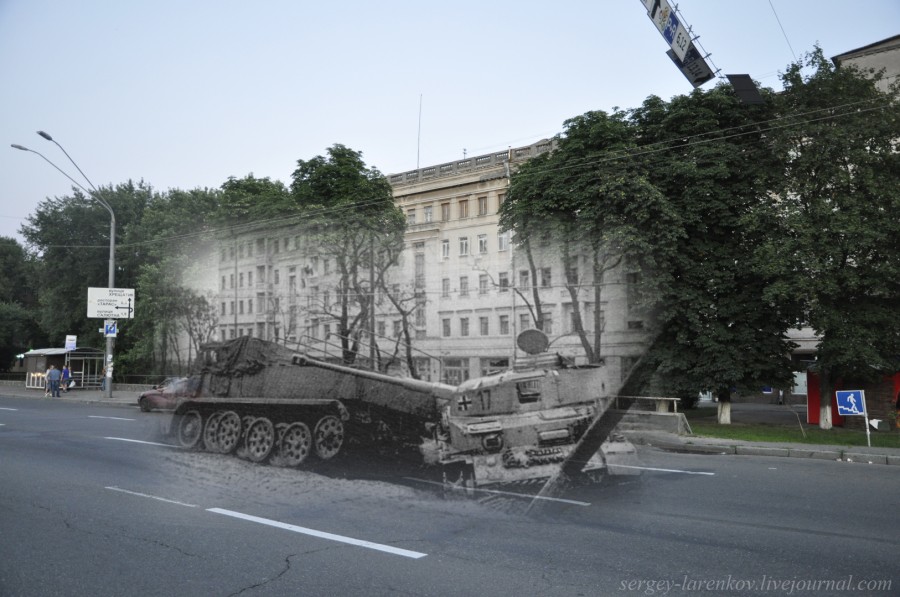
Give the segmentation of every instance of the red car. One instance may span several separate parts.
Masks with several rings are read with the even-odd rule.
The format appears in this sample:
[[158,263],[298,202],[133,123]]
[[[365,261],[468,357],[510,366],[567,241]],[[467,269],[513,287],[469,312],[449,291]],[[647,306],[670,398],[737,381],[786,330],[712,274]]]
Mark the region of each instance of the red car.
[[149,412],[155,409],[162,410],[174,410],[181,399],[187,397],[191,397],[194,393],[192,390],[193,385],[188,377],[178,378],[173,377],[165,380],[151,389],[143,392],[139,395],[138,404],[142,412]]

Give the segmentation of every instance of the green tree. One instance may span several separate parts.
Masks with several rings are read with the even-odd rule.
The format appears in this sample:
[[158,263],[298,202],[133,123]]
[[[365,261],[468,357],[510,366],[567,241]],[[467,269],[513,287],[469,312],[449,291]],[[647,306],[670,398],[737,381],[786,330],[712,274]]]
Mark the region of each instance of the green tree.
[[[636,129],[621,110],[611,114],[596,110],[566,121],[564,134],[557,137],[557,148],[526,163],[512,178],[507,200],[501,208],[501,229],[515,231],[515,241],[524,251],[530,268],[532,313],[538,330],[544,328],[535,254],[551,243],[558,245],[565,273],[564,283],[571,301],[574,327],[589,363],[601,360],[603,289],[607,272],[620,267],[647,272],[644,281],[648,290],[662,272],[657,266],[659,259],[672,247],[679,232],[675,224],[676,217],[662,194],[649,181],[642,161],[627,159],[636,146]],[[586,330],[581,311],[583,302],[593,305],[594,330]],[[580,255],[590,266],[590,275],[578,269]]]
[[[106,287],[108,283],[109,239],[109,213],[97,202],[74,188],[73,195],[47,199],[40,204],[20,230],[38,262],[34,275],[40,291],[37,319],[51,343],[61,346],[66,335],[75,333],[79,338],[79,344],[88,346],[103,343],[97,332],[98,321],[87,319],[87,287]],[[129,227],[138,223],[153,191],[148,184],[128,182],[114,186],[101,187],[97,192],[115,211],[117,226],[116,287],[134,289],[141,255],[118,241]]]
[[35,342],[43,342],[41,332],[34,320],[36,301],[31,272],[33,264],[22,246],[14,238],[0,237],[0,371],[6,371],[12,364],[16,355],[36,346]]
[[[206,267],[216,250],[214,239],[223,233],[216,225],[221,216],[221,191],[206,189],[183,190],[171,189],[166,193],[154,195],[145,210],[140,224],[129,228],[126,243],[127,249],[141,257],[136,287],[139,307],[128,327],[133,343],[121,353],[122,369],[144,375],[169,375],[189,368],[200,344],[209,340],[209,321],[203,319],[210,311],[209,301],[188,289],[189,283]],[[184,345],[182,332],[186,332],[188,344]]]
[[770,235],[772,193],[778,189],[782,166],[762,127],[776,116],[773,94],[764,91],[764,105],[742,105],[728,86],[720,85],[708,91],[698,90],[667,102],[651,96],[631,116],[639,128],[643,157],[652,181],[677,210],[680,233],[676,250],[670,253],[665,269],[670,275],[669,283],[659,297],[659,333],[648,356],[664,380],[664,390],[689,400],[702,390],[714,390],[720,398],[720,422],[730,423],[730,389],[747,388],[757,391],[761,385],[787,386],[791,381],[790,344],[785,331],[796,323],[799,313],[795,300],[773,301],[768,292],[778,278],[766,272],[760,252]]
[[778,211],[777,228],[765,254],[770,267],[783,281],[769,293],[777,302],[793,296],[803,299],[804,322],[812,326],[821,339],[817,352],[822,394],[820,424],[824,429],[831,426],[830,405],[834,383],[840,378],[868,379],[900,368],[900,317],[900,155],[897,144],[900,136],[900,84],[895,82],[888,93],[875,87],[882,75],[874,73],[869,77],[852,68],[835,68],[818,47],[783,73],[784,92],[776,100],[785,120],[772,136],[785,162],[785,186],[776,203]]
[[396,265],[403,242],[405,219],[400,209],[394,204],[391,187],[386,178],[376,169],[366,167],[361,154],[338,143],[327,150],[327,156],[318,156],[308,161],[300,160],[292,176],[291,192],[318,244],[320,256],[334,261],[339,281],[334,291],[335,303],[321,305],[321,312],[336,319],[344,362],[351,363],[357,358],[363,333],[371,325],[370,316],[377,285],[372,283],[373,273]]

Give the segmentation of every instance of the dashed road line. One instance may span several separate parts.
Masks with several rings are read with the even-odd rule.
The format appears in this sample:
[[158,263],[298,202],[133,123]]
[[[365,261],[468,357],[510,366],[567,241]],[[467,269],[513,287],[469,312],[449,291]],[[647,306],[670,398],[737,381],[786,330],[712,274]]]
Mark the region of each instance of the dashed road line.
[[107,416],[103,416],[89,415],[88,418],[105,419],[114,420],[131,421],[135,421],[136,419],[131,418],[127,418]]
[[712,472],[689,471],[685,470],[661,468],[625,465],[617,464],[609,464],[608,467],[614,467],[635,469],[659,472],[679,473],[684,474],[708,476],[713,476],[716,474]]
[[429,554],[404,549],[391,546],[334,534],[254,516],[219,508],[209,508],[207,511],[269,526],[320,538],[384,552],[414,559],[419,559]]
[[128,490],[113,486],[107,486],[106,489],[132,495],[156,500],[164,502],[194,508],[199,506],[187,503],[148,494]]
[[174,448],[179,446],[162,443],[131,439],[127,438],[113,437],[104,437],[103,439],[126,442],[157,446],[170,447]]

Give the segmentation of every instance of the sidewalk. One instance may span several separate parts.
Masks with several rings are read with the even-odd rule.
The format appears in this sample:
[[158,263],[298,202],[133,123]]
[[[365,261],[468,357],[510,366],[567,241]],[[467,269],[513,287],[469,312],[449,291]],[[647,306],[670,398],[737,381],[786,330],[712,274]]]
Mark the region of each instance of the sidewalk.
[[61,390],[59,398],[44,398],[44,391],[37,389],[28,389],[19,384],[13,385],[2,384],[0,388],[0,395],[47,400],[75,401],[89,403],[99,403],[113,405],[123,405],[137,407],[137,401],[140,394],[151,386],[139,389],[131,389],[119,390],[114,384],[111,400],[105,397],[104,392],[94,389],[75,389],[65,392]]
[[[687,435],[681,436],[669,433],[650,431],[634,431],[627,434],[633,442],[669,451],[700,454],[760,455],[769,456],[816,459],[860,463],[894,465],[900,466],[900,448],[835,445],[820,445],[779,442],[758,442]],[[732,421],[736,423],[759,423],[796,428],[806,427],[806,405],[787,405],[740,403],[732,403],[731,410]],[[716,408],[716,403],[700,403],[697,408]],[[886,432],[872,431],[872,436]]]

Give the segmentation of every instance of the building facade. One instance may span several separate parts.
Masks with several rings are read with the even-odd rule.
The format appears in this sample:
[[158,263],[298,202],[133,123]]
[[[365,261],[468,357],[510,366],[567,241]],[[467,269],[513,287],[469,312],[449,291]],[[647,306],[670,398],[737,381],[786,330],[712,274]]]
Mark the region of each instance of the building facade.
[[[549,350],[581,364],[587,362],[578,336],[574,333],[573,312],[577,307],[589,338],[598,324],[603,331],[599,353],[611,379],[620,379],[646,347],[647,325],[629,289],[636,275],[613,270],[600,281],[591,279],[589,263],[579,260],[577,268],[577,305],[573,305],[559,251],[548,242],[536,247],[534,271],[518,250],[513,234],[500,231],[498,211],[506,196],[511,174],[519,164],[553,147],[551,141],[465,159],[388,176],[396,203],[407,217],[404,252],[390,274],[389,286],[415,300],[407,320],[411,326],[418,373],[424,378],[453,384],[510,367],[521,351],[516,344],[518,333],[535,327],[534,291],[542,302],[543,330],[550,342]],[[220,341],[246,335],[327,352],[336,346],[337,321],[330,314],[339,289],[334,259],[318,252],[315,239],[299,222],[285,222],[276,226],[250,228],[220,241],[217,283]],[[403,323],[402,315],[386,300],[377,300],[373,331],[380,355],[395,354]],[[594,283],[602,284],[600,321],[595,321]]]

